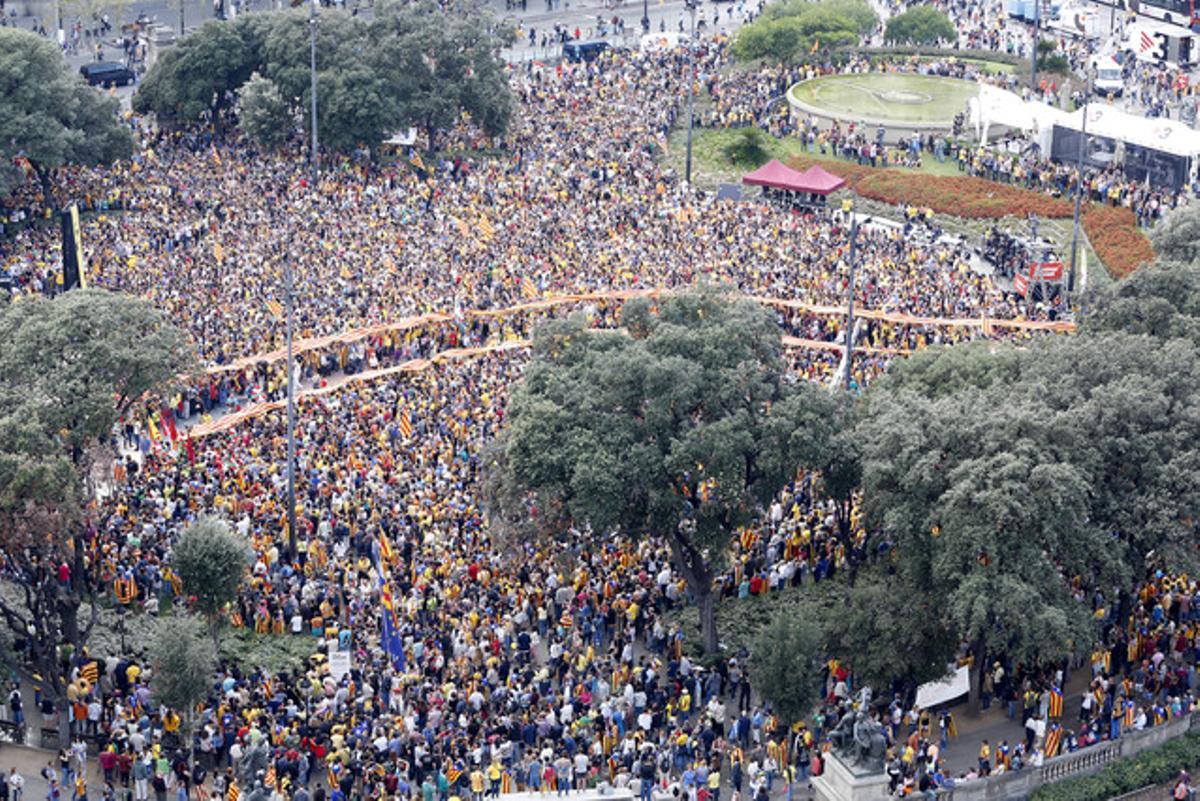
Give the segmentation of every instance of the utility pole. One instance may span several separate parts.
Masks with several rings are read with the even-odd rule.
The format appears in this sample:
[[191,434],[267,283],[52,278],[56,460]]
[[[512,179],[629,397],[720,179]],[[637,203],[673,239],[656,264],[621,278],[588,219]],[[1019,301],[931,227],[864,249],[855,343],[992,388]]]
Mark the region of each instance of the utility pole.
[[1069,266],[1067,277],[1067,302],[1074,291],[1074,287],[1080,229],[1081,203],[1085,184],[1083,172],[1085,154],[1087,146],[1088,101],[1090,93],[1090,82],[1085,84],[1082,105],[1083,115],[1080,140],[1077,157],[1077,183],[1073,219],[1073,232],[1072,236]]
[[182,39],[185,33],[185,9],[184,0],[179,0],[179,34]]
[[310,33],[310,70],[311,92],[311,166],[313,187],[315,192],[318,179],[319,169],[318,134],[317,123],[317,84],[316,61],[316,37],[317,19],[316,10],[317,0],[311,0],[309,21]]
[[1033,29],[1033,35],[1031,59],[1031,91],[1037,93],[1037,70],[1038,46],[1040,38],[1039,31],[1039,11],[1041,0],[1035,0],[1034,8]]
[[644,35],[650,32],[650,20],[648,14],[648,0],[643,0],[643,15],[641,23]]
[[688,44],[687,79],[687,107],[688,121],[687,128],[685,177],[689,185],[691,184],[692,168],[693,123],[694,95],[694,57],[695,35],[695,22],[696,10],[699,0],[687,0],[686,6],[690,11],[690,34]]
[[291,267],[291,254],[285,251],[283,267],[286,301],[287,305],[286,312],[287,402],[287,424],[288,428],[287,449],[288,466],[287,471],[287,510],[289,559],[295,559],[297,555],[297,534],[295,510],[296,503],[295,484],[296,451],[295,434],[295,379],[293,343],[294,292],[293,275]]
[[858,225],[857,216],[852,207],[850,211],[851,219],[849,254],[849,282],[847,304],[847,324],[845,334],[845,370],[844,379],[846,390],[850,391],[852,376],[853,340],[855,320],[854,315],[854,299],[856,288],[856,244]]

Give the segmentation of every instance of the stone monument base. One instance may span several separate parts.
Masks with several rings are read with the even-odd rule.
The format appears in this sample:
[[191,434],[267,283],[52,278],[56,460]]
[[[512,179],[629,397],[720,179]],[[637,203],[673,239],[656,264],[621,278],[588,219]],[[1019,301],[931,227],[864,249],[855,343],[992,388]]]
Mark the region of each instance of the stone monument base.
[[889,780],[887,774],[882,771],[876,774],[860,775],[856,773],[839,757],[830,752],[825,755],[825,767],[822,775],[810,779],[821,801],[884,801],[889,798],[888,791]]

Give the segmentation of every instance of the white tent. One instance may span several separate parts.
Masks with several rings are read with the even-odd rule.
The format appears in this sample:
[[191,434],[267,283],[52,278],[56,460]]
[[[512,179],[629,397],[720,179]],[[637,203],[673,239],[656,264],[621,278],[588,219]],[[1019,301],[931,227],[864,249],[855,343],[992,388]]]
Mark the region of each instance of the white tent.
[[993,123],[1019,129],[1035,137],[1042,131],[1049,131],[1054,124],[1060,124],[1063,119],[1070,117],[1067,113],[1040,102],[1024,100],[1015,93],[986,84],[980,84],[978,96],[968,101],[969,121],[975,126],[977,135],[982,143],[986,144],[989,128]]
[[[1200,155],[1200,133],[1180,121],[1163,118],[1149,118],[1129,113],[1106,104],[1094,103],[1087,106],[1087,132],[1089,137],[1097,136],[1189,158]],[[1072,130],[1082,130],[1082,112],[1076,111],[1064,120],[1056,123]]]
[[[980,140],[986,144],[989,127],[994,123],[1021,130],[1045,146],[1054,125],[1077,131],[1082,129],[1083,111],[1066,112],[1040,102],[1023,100],[1014,93],[981,83],[978,96],[968,101],[969,120],[975,127]],[[1179,121],[1163,118],[1148,118],[1126,112],[1105,103],[1092,103],[1087,106],[1087,132],[1090,137],[1102,137],[1188,158],[1200,156],[1200,132]]]

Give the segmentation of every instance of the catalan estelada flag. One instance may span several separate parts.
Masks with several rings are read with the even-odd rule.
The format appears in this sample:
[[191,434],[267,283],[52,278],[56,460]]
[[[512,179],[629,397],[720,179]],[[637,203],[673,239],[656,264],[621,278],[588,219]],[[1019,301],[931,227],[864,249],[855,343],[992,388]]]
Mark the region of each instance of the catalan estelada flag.
[[1049,692],[1048,715],[1049,719],[1058,719],[1062,717],[1063,713],[1063,693],[1061,689],[1057,687],[1052,687]]

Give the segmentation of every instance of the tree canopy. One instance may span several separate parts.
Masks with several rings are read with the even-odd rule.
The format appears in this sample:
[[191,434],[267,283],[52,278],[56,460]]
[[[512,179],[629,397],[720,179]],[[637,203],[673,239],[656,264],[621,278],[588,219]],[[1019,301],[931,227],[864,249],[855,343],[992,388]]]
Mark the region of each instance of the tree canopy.
[[801,61],[817,50],[833,50],[856,45],[878,25],[878,17],[868,3],[858,0],[789,0],[768,6],[760,18],[739,31],[733,46],[733,54],[740,60],[765,59],[776,62],[793,63]]
[[[458,11],[444,11],[431,3],[380,3],[371,22],[334,9],[321,10],[316,27],[318,126],[321,144],[343,153],[363,144],[373,148],[397,130],[411,126],[424,130],[432,150],[440,132],[451,128],[465,111],[489,135],[503,134],[511,118],[512,100],[503,67],[497,56],[499,42],[484,18]],[[311,133],[310,19],[307,11],[299,9],[282,13],[241,15],[234,23],[211,22],[189,35],[153,67],[135,98],[135,109],[168,120],[191,121],[212,114],[216,120],[255,72],[260,74],[243,99],[243,129],[261,142],[275,142],[276,136],[264,138],[264,121],[299,116],[307,133]]]
[[888,19],[885,26],[885,41],[894,44],[933,45],[940,42],[953,43],[957,38],[957,32],[950,18],[943,12],[932,6],[921,5],[911,7],[905,11]]
[[188,716],[192,709],[206,698],[211,688],[217,660],[217,653],[201,622],[190,616],[176,615],[160,620],[151,652],[155,660],[153,696],[159,703]]
[[749,675],[762,697],[768,701],[785,726],[804,720],[819,697],[819,662],[820,630],[813,622],[804,619],[776,616],[767,627],[763,629],[753,643]]
[[[176,377],[193,365],[183,334],[144,300],[97,290],[77,290],[51,300],[35,299],[12,304],[0,311],[0,479],[0,542],[10,563],[5,578],[16,586],[18,601],[0,593],[0,621],[28,645],[9,668],[41,673],[45,694],[64,710],[66,680],[60,669],[60,649],[81,649],[86,642],[96,619],[97,580],[87,556],[86,540],[93,525],[91,501],[96,498],[95,469],[113,458],[109,437],[116,421],[140,404],[165,392]],[[70,579],[62,586],[45,564],[66,566]],[[81,621],[80,609],[89,602],[90,618]]]
[[272,81],[256,72],[238,91],[237,111],[242,130],[261,147],[273,148],[283,144],[286,140],[292,114],[277,85]]
[[[898,364],[868,393],[858,435],[862,450],[864,504],[869,523],[895,540],[897,579],[911,598],[941,599],[939,624],[970,645],[979,665],[992,652],[1030,662],[1050,660],[1091,647],[1097,634],[1093,605],[1115,609],[1152,565],[1188,570],[1197,566],[1194,523],[1197,518],[1197,453],[1193,444],[1200,433],[1200,362],[1193,342],[1112,331],[1126,289],[1118,285],[1112,298],[1099,303],[1098,319],[1075,337],[1044,338],[1022,348],[986,343],[926,351]],[[1163,278],[1152,274],[1138,282],[1147,287]],[[1079,600],[1081,587],[1091,604]]]
[[129,156],[132,151],[132,139],[129,130],[119,123],[117,100],[86,85],[78,74],[73,73],[56,46],[45,38],[13,28],[0,28],[0,96],[5,100],[0,106],[0,178],[0,192],[8,192],[22,177],[15,163],[23,157],[38,175],[46,192],[50,189],[52,171],[66,164],[106,164]]
[[[1132,275],[1116,284],[1110,291],[1095,297],[1083,325],[1085,331],[1126,331],[1146,334],[1159,339],[1187,338],[1200,347],[1200,272],[1196,263],[1174,262],[1161,259],[1136,271]],[[1167,252],[1184,253],[1191,243],[1180,239],[1180,250],[1166,245]],[[1168,238],[1168,234],[1162,234],[1156,245]],[[1186,220],[1185,216],[1177,215],[1176,219]]]
[[488,456],[493,514],[510,518],[534,517],[543,531],[558,535],[602,537],[614,531],[633,538],[663,537],[700,610],[705,646],[710,653],[717,649],[713,584],[737,528],[753,521],[802,463],[815,463],[831,430],[836,404],[827,392],[785,381],[780,330],[772,316],[756,303],[711,289],[654,299],[635,299],[624,306],[621,330],[593,330],[582,315],[545,325],[535,333],[533,360],[509,401],[507,425]]
[[172,550],[170,563],[182,582],[184,594],[194,599],[192,608],[207,617],[215,647],[218,643],[220,617],[226,605],[235,600],[252,557],[251,545],[218,517],[202,517],[187,527]]

